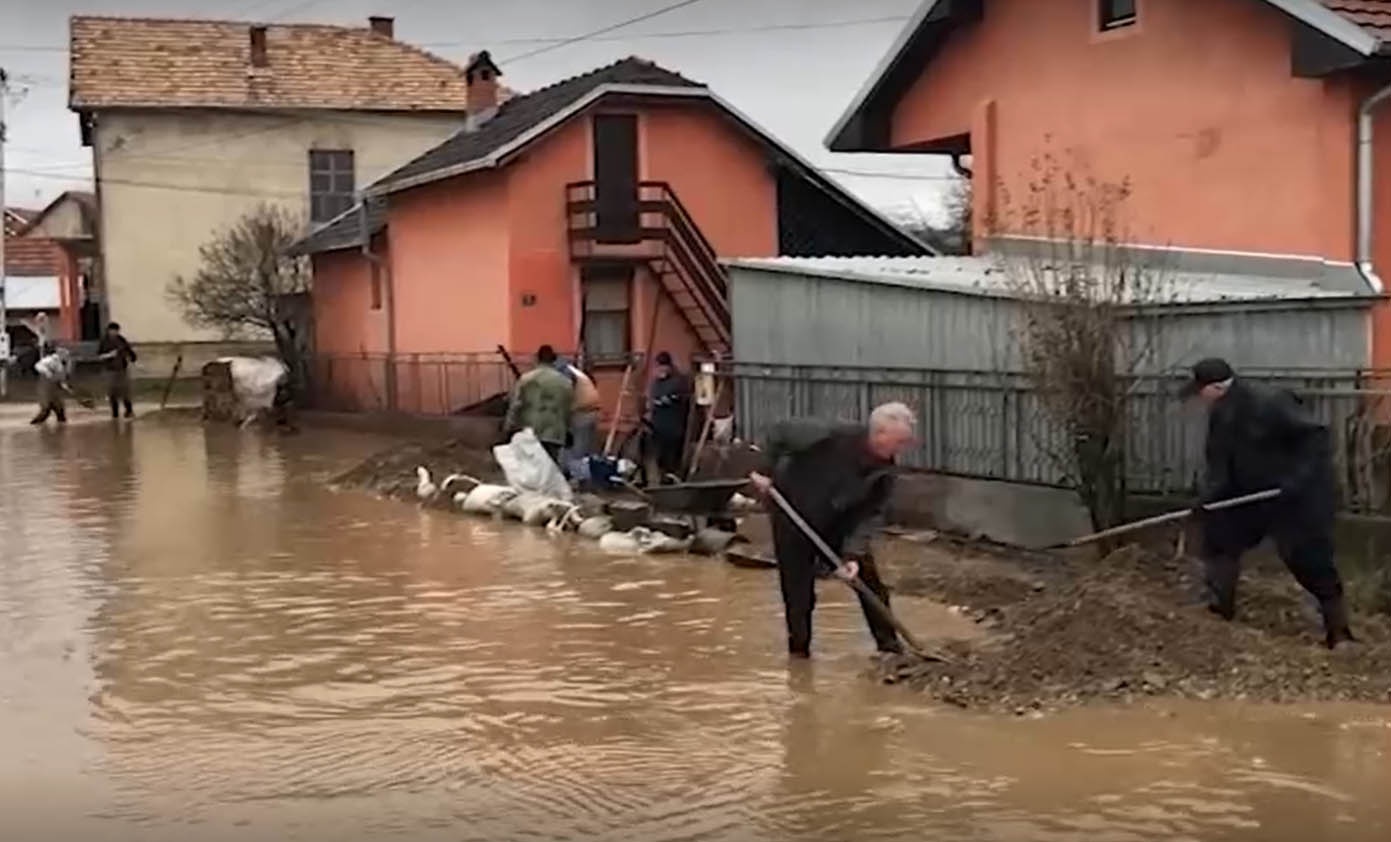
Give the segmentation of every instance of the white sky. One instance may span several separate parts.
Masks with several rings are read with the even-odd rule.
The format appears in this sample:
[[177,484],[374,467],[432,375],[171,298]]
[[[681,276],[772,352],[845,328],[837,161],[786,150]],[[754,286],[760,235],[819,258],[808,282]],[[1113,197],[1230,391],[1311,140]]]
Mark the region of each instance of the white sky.
[[421,45],[458,63],[479,49],[490,49],[511,88],[527,91],[632,54],[647,58],[711,86],[734,105],[868,201],[895,214],[914,209],[934,218],[950,172],[946,159],[926,156],[832,155],[820,145],[827,131],[871,72],[920,0],[704,0],[600,37],[509,62],[513,57],[671,5],[672,0],[205,0],[0,0],[0,64],[10,72],[12,92],[8,102],[7,203],[12,206],[40,206],[65,189],[89,183],[91,153],[80,145],[76,116],[67,109],[67,18],[73,14],[93,14],[363,24],[371,13],[396,17],[396,38]]

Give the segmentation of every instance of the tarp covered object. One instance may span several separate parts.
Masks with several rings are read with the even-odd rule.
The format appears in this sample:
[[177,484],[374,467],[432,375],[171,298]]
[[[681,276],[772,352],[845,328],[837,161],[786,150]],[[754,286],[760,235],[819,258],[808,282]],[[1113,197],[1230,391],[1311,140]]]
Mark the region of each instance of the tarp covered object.
[[277,387],[288,379],[289,371],[283,362],[275,358],[225,357],[218,360],[229,365],[235,395],[241,405],[248,411],[265,410],[272,408]]

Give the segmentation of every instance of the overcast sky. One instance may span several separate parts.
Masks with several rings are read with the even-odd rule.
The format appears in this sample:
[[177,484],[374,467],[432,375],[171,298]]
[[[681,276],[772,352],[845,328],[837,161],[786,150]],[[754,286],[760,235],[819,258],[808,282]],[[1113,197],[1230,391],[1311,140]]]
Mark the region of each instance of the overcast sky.
[[67,20],[71,14],[92,14],[362,24],[371,13],[396,17],[396,36],[459,62],[478,49],[490,49],[510,86],[524,92],[629,55],[640,55],[707,84],[745,113],[868,201],[898,214],[916,208],[934,217],[950,170],[946,160],[927,156],[831,155],[820,145],[829,128],[876,65],[919,0],[703,0],[596,38],[557,47],[558,42],[670,6],[672,0],[208,0],[0,0],[0,65],[9,70],[13,92],[6,105],[10,126],[6,148],[8,205],[40,206],[64,189],[85,184],[90,177],[90,151],[80,145],[76,116],[67,110]]

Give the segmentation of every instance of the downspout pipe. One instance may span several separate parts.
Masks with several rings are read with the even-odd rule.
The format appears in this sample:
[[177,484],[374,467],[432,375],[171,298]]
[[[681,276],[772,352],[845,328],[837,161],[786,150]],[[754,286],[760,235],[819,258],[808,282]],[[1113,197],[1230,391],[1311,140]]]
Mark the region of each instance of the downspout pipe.
[[950,158],[952,167],[955,173],[968,181],[973,178],[973,170],[965,165],[963,161],[964,155],[969,153],[952,152]]
[[371,271],[378,273],[383,282],[385,313],[387,324],[387,357],[384,374],[387,408],[394,411],[397,407],[396,370],[395,362],[397,349],[396,336],[396,324],[394,308],[394,281],[385,260],[371,250],[372,233],[369,218],[368,203],[375,199],[364,195],[358,205],[358,218],[361,255],[371,264]]
[[1374,217],[1374,120],[1376,109],[1391,96],[1391,84],[1387,84],[1363,100],[1358,111],[1356,178],[1357,204],[1356,269],[1373,291],[1379,294],[1385,292],[1384,284],[1376,273],[1373,261]]

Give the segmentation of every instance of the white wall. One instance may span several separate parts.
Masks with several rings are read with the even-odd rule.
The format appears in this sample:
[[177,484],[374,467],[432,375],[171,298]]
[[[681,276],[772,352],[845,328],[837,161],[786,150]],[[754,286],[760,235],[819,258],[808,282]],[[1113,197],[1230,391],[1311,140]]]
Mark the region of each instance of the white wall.
[[354,149],[356,166],[355,183],[358,190],[450,136],[463,122],[455,115],[324,112],[225,112],[173,109],[154,111],[116,111],[99,113],[93,143],[101,210],[101,231],[110,317],[122,323],[125,334],[137,343],[214,341],[221,338],[189,327],[165,299],[166,285],[178,275],[190,276],[199,266],[199,246],[261,202],[278,202],[309,219],[309,149]]

